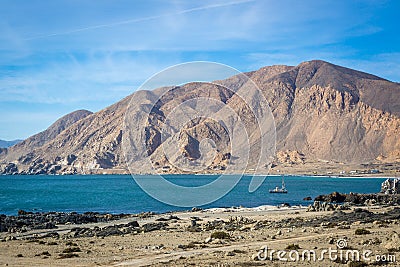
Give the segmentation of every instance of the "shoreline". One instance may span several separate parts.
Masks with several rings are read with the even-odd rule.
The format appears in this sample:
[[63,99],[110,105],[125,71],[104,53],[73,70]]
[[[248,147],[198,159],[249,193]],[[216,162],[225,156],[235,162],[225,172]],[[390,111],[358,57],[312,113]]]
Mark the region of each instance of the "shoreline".
[[198,176],[209,176],[230,175],[235,176],[239,175],[248,176],[254,176],[258,177],[262,176],[271,177],[278,177],[282,176],[289,177],[297,177],[297,176],[301,177],[322,178],[344,178],[348,179],[353,178],[379,178],[377,179],[385,178],[387,179],[400,178],[400,176],[387,176],[381,173],[382,177],[378,174],[373,174],[351,175],[325,175],[303,174],[295,173],[275,174],[277,173],[271,174],[260,174],[248,173],[240,174],[232,173],[228,174],[220,173],[198,173],[194,174],[178,173],[146,174],[137,174],[105,173],[100,173],[96,174],[95,173],[91,174],[0,174],[0,176],[13,176],[11,177],[20,176],[24,177],[47,176],[61,176],[59,177],[68,176],[136,176],[134,175],[141,176],[156,176],[154,175],[169,176],[191,175]]

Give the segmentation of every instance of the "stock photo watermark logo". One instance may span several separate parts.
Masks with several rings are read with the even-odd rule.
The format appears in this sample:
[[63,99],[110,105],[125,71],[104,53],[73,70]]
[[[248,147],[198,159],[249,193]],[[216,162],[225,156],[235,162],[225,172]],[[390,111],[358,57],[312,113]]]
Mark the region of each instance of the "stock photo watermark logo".
[[[275,154],[276,133],[273,114],[263,93],[248,76],[229,66],[212,62],[190,62],[173,66],[156,74],[149,79],[131,96],[124,118],[122,146],[128,168],[136,182],[148,195],[166,204],[184,207],[201,206],[216,201],[233,189],[247,171],[267,174]],[[207,184],[195,187],[173,184],[166,175],[171,173],[191,174],[214,173],[219,177]],[[266,177],[254,175],[249,184],[249,192],[256,191]]]
[[318,250],[307,249],[277,250],[272,249],[267,246],[264,246],[258,251],[256,259],[260,261],[270,261],[293,262],[317,262],[327,260],[334,262],[376,262],[381,263],[396,262],[396,255],[392,254],[374,254],[372,250],[364,249],[361,250],[349,248],[346,239],[338,239],[336,243],[336,248],[328,247],[330,248]]

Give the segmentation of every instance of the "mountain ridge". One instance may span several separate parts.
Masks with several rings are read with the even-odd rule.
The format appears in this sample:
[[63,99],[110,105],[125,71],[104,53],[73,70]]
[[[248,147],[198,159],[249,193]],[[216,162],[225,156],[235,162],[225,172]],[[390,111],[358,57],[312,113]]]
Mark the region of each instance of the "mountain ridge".
[[[400,118],[400,85],[370,74],[335,65],[321,60],[315,60],[301,63],[296,66],[275,65],[263,67],[258,70],[245,73],[261,90],[268,101],[275,120],[277,139],[277,164],[302,164],[307,161],[325,160],[339,162],[400,162],[400,136],[399,132]],[[30,174],[53,173],[127,173],[122,146],[123,133],[122,127],[126,110],[132,95],[96,113],[83,113],[74,120],[69,121],[67,127],[60,127],[46,142],[25,140],[22,144],[0,153],[0,173],[23,173]],[[134,92],[139,97],[142,108],[146,109],[146,103],[163,95],[159,110],[160,114],[168,114],[175,105],[193,97],[211,97],[237,110],[244,107],[233,93],[244,86],[243,81],[236,76],[217,82],[233,90],[196,83],[191,83],[180,86],[161,88],[150,91]],[[221,153],[217,154],[208,171],[220,170],[226,167],[230,159],[225,144],[228,139],[222,129],[212,123],[200,120],[182,132],[181,152],[192,160],[199,156],[199,144],[202,138],[209,138],[211,129],[225,141],[219,144]],[[166,118],[162,116],[154,118],[149,128],[147,143],[149,151],[138,151],[137,166],[138,172],[151,172],[155,170],[141,168],[140,160],[150,157],[159,171],[170,164],[161,151],[160,130],[159,125]],[[242,118],[251,126],[253,122],[251,116]],[[171,168],[167,172],[180,172],[176,169]]]

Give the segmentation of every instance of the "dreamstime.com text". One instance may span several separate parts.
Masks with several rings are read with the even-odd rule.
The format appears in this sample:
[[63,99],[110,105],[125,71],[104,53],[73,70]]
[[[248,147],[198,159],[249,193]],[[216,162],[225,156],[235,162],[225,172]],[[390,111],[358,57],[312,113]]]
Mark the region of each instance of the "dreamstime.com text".
[[258,251],[257,256],[258,260],[263,261],[271,261],[275,260],[287,262],[287,261],[298,262],[298,261],[311,262],[323,261],[323,260],[327,259],[334,262],[338,261],[342,262],[355,261],[363,261],[368,262],[372,261],[379,262],[396,262],[396,256],[393,254],[374,254],[371,250],[343,249],[335,249],[331,248],[319,250],[309,250],[305,249],[301,250],[276,250],[268,248],[268,246],[264,246]]

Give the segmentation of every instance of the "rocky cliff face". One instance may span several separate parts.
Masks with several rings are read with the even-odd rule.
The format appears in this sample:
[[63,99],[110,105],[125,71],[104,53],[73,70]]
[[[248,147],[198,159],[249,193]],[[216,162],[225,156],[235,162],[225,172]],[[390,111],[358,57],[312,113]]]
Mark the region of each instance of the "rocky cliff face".
[[[400,85],[375,76],[320,61],[309,61],[296,66],[269,66],[246,74],[259,86],[269,103],[275,120],[277,143],[277,162],[299,164],[307,160],[320,159],[341,162],[363,162],[367,161],[388,162],[400,161]],[[149,156],[155,168],[165,172],[174,172],[169,163],[171,159],[195,163],[202,156],[208,159],[210,171],[219,171],[227,167],[231,158],[231,141],[225,127],[216,121],[205,118],[190,121],[168,140],[163,140],[161,130],[169,113],[179,104],[189,99],[203,97],[215,99],[238,113],[248,132],[252,133],[249,138],[252,148],[257,147],[259,138],[253,115],[235,92],[245,89],[244,81],[237,77],[217,82],[224,86],[196,83],[192,83],[171,88],[161,88],[156,90],[136,92],[134,97],[140,100],[136,112],[138,122],[141,115],[149,113],[148,103],[160,98],[146,124],[145,132],[138,132],[130,138],[139,139],[144,135],[146,142],[146,147],[133,147],[132,158],[137,164],[137,172],[148,172],[152,169],[141,169],[141,161]],[[78,111],[62,118],[46,130],[9,149],[0,151],[0,173],[24,173],[28,174],[51,173],[127,173],[122,146],[124,116],[132,95],[117,103],[94,114],[86,111]],[[171,152],[167,157],[162,145],[168,146],[172,139],[176,139],[177,149],[175,154]],[[217,153],[211,154],[204,153],[207,146],[215,146]],[[257,96],[250,96],[251,101],[257,106]],[[254,153],[250,153],[250,161],[258,149],[254,149]],[[240,141],[235,145],[239,147],[244,144]],[[214,143],[204,143],[205,138]]]

